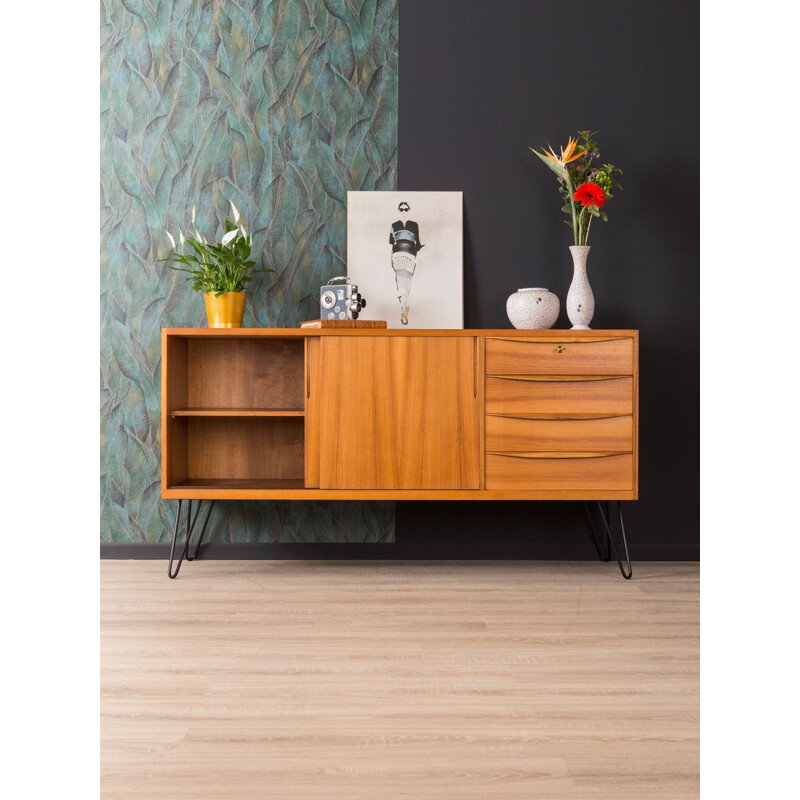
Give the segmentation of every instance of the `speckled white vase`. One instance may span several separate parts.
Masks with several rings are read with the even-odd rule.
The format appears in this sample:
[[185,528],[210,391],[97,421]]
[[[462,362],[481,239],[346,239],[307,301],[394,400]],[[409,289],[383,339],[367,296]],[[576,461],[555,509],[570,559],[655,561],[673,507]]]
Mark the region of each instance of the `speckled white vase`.
[[521,288],[507,299],[507,316],[516,329],[549,329],[556,322],[560,309],[560,302],[557,296],[544,288]]
[[572,324],[572,329],[585,330],[589,329],[594,312],[595,305],[593,293],[587,277],[587,260],[591,246],[570,246],[569,249],[572,255],[574,268],[573,278],[568,292],[566,304],[568,317]]

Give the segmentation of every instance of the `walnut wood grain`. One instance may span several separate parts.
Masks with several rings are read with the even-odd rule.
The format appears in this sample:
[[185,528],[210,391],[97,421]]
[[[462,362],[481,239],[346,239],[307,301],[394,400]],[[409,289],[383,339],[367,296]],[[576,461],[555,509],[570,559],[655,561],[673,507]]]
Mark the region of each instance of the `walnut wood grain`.
[[305,352],[305,408],[306,412],[305,425],[305,484],[307,488],[316,488],[320,486],[320,420],[319,391],[321,371],[320,366],[319,350],[320,340],[315,338],[307,338]]
[[633,373],[633,338],[627,337],[593,341],[570,340],[543,342],[533,338],[504,339],[486,338],[486,374],[593,375],[629,375]]
[[216,407],[239,408],[289,408],[302,409],[304,405],[304,374],[303,341],[240,339],[205,339],[189,340],[188,353],[188,401],[185,405],[191,408]]
[[320,452],[320,487],[328,489],[479,489],[480,480],[480,430],[476,375],[476,345],[470,338],[442,337],[387,338],[379,335],[352,339],[330,337],[319,342],[319,370],[312,373],[312,395],[318,393]]
[[[287,499],[635,499],[638,491],[638,332],[626,330],[598,331],[401,331],[266,329],[164,329],[162,336],[162,496],[166,498]],[[571,461],[564,454],[631,451],[630,480],[621,488],[602,487],[595,477],[573,473],[574,481],[546,489],[540,481],[495,489],[488,482],[490,467],[488,453],[557,453],[560,457],[540,461]],[[252,424],[295,423],[291,446],[253,428],[248,433],[220,436],[202,423],[234,421]],[[323,437],[329,478],[340,468],[336,459],[345,458],[344,482],[321,487]],[[632,374],[612,375],[610,369],[622,369],[618,348],[632,346]],[[573,354],[568,369],[549,361],[554,346]],[[589,346],[601,348],[600,363],[581,355]],[[322,358],[322,348],[333,347],[334,360]],[[397,448],[399,429],[404,433],[406,451]],[[203,474],[213,461],[220,471]],[[365,429],[360,423],[366,411],[370,421]],[[523,364],[519,352],[533,353]]]
[[623,416],[588,419],[530,419],[487,415],[485,445],[487,451],[511,451],[530,450],[553,451],[633,451],[633,416]]
[[335,329],[339,330],[352,329],[370,330],[387,329],[387,322],[378,320],[330,320],[317,319],[299,323],[302,329]]
[[524,454],[500,454],[486,452],[486,490],[505,489],[571,489],[598,490],[602,489],[633,490],[632,470],[633,454],[568,454],[555,454],[551,459],[534,453],[529,458]]
[[633,409],[633,379],[629,377],[584,381],[573,381],[567,380],[551,381],[520,380],[492,377],[486,377],[486,413],[533,413],[537,412],[554,413],[591,413],[595,414],[610,413],[632,414]]
[[251,408],[188,408],[171,410],[170,415],[177,417],[302,417],[305,413],[303,409],[285,409],[281,408],[273,409]]
[[162,330],[162,356],[161,360],[162,380],[161,428],[162,464],[162,491],[172,484],[186,478],[188,471],[187,455],[188,431],[186,420],[174,419],[170,414],[170,410],[177,407],[185,407],[188,403],[187,361],[188,357],[188,339],[169,336]]
[[229,478],[189,478],[180,482],[175,488],[192,490],[196,489],[249,490],[273,491],[278,490],[296,490],[304,488],[304,480],[296,478]]
[[304,422],[302,418],[273,419],[227,418],[192,418],[188,419],[188,479],[304,479]]
[[270,483],[258,488],[247,489],[237,488],[236,481],[227,486],[223,478],[214,489],[189,487],[184,483],[166,489],[161,493],[164,499],[272,500],[340,500],[344,501],[363,500],[367,501],[386,500],[400,501],[409,500],[452,500],[456,501],[533,500],[637,500],[634,490],[572,488],[568,489],[502,489],[488,490],[478,489],[452,490],[391,489],[369,490],[305,488],[274,489]]
[[633,482],[635,495],[638,497],[639,474],[639,369],[638,365],[639,359],[639,338],[638,331],[633,332],[634,350],[634,374],[633,378],[634,382],[633,435],[634,442],[633,451]]
[[[388,329],[380,332],[380,336],[404,338],[411,337],[483,337],[509,339],[534,339],[545,342],[584,341],[604,341],[615,338],[628,338],[637,336],[638,331],[627,329],[588,330],[545,330],[539,331],[504,329]],[[301,340],[307,336],[325,338],[332,336],[358,337],[375,335],[376,331],[356,329],[349,330],[328,329],[303,329],[299,328],[249,328],[227,329],[191,328],[164,328],[166,335],[186,337],[194,339],[233,339],[252,340],[256,339],[285,340]]]

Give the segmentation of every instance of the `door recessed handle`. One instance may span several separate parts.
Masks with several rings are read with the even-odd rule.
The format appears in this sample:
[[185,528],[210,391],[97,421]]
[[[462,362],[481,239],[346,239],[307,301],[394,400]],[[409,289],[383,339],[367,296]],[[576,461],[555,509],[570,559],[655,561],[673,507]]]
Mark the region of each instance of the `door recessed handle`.
[[307,336],[305,342],[305,355],[306,389],[306,399],[310,399],[310,391],[311,357],[312,346]]
[[478,365],[478,337],[473,337],[473,353],[474,357],[473,360],[473,395],[474,399],[477,399],[478,388],[477,385],[478,377],[477,379]]

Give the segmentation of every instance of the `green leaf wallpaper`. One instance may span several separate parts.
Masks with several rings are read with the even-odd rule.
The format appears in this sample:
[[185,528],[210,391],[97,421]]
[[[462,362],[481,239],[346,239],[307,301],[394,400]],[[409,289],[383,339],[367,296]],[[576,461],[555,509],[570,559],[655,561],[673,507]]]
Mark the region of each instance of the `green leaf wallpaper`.
[[[207,237],[218,233],[217,221],[233,200],[254,236],[254,254],[277,273],[259,274],[252,284],[245,317],[245,326],[291,326],[318,316],[318,289],[330,276],[346,272],[346,191],[396,188],[398,0],[101,0],[101,542],[150,542],[170,539],[176,503],[160,500],[160,327],[206,325],[202,297],[189,289],[183,277],[153,262],[169,253],[165,230],[188,229],[192,204],[197,203],[197,226]],[[217,504],[209,529],[209,541],[393,541],[394,503],[249,502]]]

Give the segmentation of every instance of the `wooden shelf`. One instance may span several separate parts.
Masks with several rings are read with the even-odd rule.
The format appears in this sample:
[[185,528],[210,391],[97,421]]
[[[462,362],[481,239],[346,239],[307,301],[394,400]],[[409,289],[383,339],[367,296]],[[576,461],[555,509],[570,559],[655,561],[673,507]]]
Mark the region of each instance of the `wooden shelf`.
[[234,408],[187,408],[173,410],[168,414],[172,417],[280,417],[284,418],[291,417],[304,417],[303,409]]
[[304,489],[304,479],[214,479],[192,478],[181,481],[170,486],[169,489],[238,489],[271,490]]

